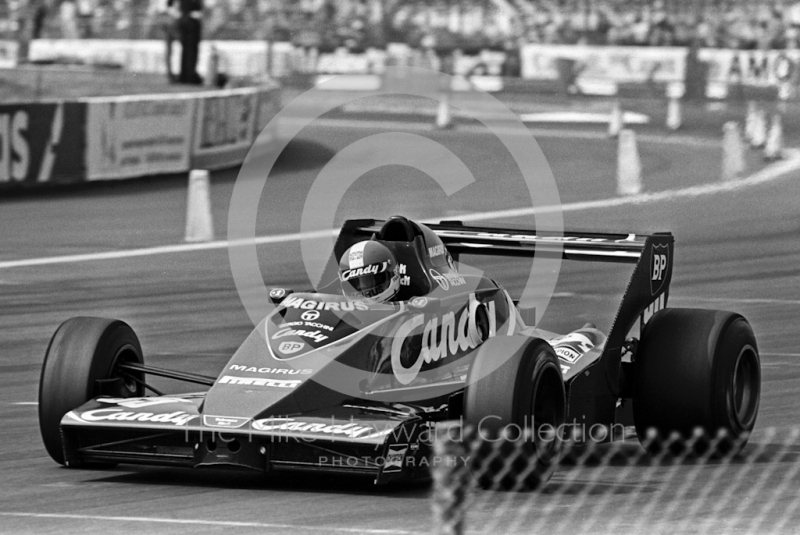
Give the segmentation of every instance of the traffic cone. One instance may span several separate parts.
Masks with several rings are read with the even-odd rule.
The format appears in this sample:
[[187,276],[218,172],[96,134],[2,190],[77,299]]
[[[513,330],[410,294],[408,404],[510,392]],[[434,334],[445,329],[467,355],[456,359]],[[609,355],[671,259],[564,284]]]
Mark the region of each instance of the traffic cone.
[[724,124],[722,175],[724,181],[734,180],[745,171],[745,149],[743,141],[741,137],[739,126],[735,121],[730,121]]
[[757,110],[754,121],[752,135],[750,139],[750,144],[752,148],[760,148],[765,147],[767,135],[767,121],[766,112],[763,110]]
[[635,132],[632,130],[624,129],[619,132],[618,153],[617,180],[617,191],[619,195],[635,195],[641,192],[642,186],[642,182],[641,163],[638,151]]
[[678,130],[682,125],[682,113],[680,101],[678,98],[670,98],[667,112],[666,125],[669,130],[674,131]]
[[790,99],[795,95],[795,91],[792,83],[788,82],[783,82],[779,84],[778,93],[778,98],[780,102],[785,102]]
[[782,119],[780,114],[774,114],[771,127],[768,134],[764,153],[764,159],[767,161],[775,161],[781,159],[783,155],[783,144],[784,146],[783,134]]
[[213,240],[214,236],[210,197],[209,174],[208,170],[190,170],[187,202],[187,209],[185,233],[185,242],[200,242]]
[[449,102],[450,98],[448,93],[444,93],[439,100],[439,104],[438,105],[435,125],[437,129],[449,129],[453,127],[452,113],[451,111]]
[[617,137],[624,126],[624,122],[623,113],[621,109],[619,101],[615,101],[614,105],[611,112],[609,119],[609,128],[608,133],[609,137]]
[[754,131],[755,123],[757,120],[757,104],[753,101],[749,101],[748,104],[747,114],[745,119],[745,123],[744,138],[748,143],[752,140]]

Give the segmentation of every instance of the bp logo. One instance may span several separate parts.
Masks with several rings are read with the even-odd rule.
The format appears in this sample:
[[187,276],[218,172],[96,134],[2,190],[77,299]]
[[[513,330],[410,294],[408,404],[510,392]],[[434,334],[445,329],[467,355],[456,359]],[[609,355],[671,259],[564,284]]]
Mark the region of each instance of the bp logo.
[[279,351],[285,354],[292,354],[302,350],[305,346],[305,344],[301,342],[286,341],[281,343],[278,347]]
[[669,267],[669,245],[653,245],[651,255],[651,294],[655,295],[660,292],[667,278],[667,274]]

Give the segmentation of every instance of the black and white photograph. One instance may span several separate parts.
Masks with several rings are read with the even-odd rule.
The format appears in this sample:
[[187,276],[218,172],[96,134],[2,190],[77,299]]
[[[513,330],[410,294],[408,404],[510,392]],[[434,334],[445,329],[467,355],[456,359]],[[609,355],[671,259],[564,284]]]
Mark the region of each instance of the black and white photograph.
[[476,535],[480,534],[783,535],[800,531],[800,97],[800,1],[783,0],[0,0],[0,422],[0,534],[127,534]]

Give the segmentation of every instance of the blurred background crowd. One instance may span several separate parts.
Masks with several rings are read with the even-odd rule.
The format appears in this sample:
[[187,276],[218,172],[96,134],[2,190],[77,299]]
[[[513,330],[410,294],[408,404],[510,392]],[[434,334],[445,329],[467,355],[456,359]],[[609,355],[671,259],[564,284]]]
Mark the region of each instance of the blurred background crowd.
[[[296,45],[324,50],[343,46],[355,50],[401,42],[414,46],[473,48],[516,48],[520,42],[535,43],[592,44],[651,46],[687,46],[693,44],[704,47],[747,49],[800,48],[800,2],[786,0],[368,0],[203,0],[203,39],[267,40],[291,42]],[[132,39],[160,38],[159,22],[165,16],[167,0],[0,0],[0,36],[12,39],[22,20],[32,20],[34,38],[109,38]]]

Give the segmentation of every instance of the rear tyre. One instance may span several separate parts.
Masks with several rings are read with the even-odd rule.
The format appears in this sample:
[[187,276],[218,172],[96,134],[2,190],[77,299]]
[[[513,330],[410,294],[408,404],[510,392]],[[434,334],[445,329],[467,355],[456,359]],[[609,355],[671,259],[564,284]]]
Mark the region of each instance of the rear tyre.
[[753,330],[745,318],[732,312],[694,309],[666,309],[655,314],[646,325],[633,368],[634,382],[633,411],[634,421],[640,443],[653,454],[667,449],[676,454],[690,452],[701,455],[720,456],[737,454],[744,447],[755,424],[760,398],[760,359]]
[[[515,336],[491,338],[481,346],[470,371],[464,398],[464,411],[466,423],[472,427],[477,435],[478,450],[470,452],[470,469],[477,483],[485,489],[504,490],[533,490],[545,484],[550,478],[559,460],[563,444],[561,433],[566,417],[565,387],[558,360],[551,346],[544,340]],[[489,374],[489,365],[510,352],[511,356],[494,371]]]
[[144,395],[143,386],[131,378],[142,380],[141,374],[124,373],[117,367],[122,362],[143,364],[142,350],[136,334],[126,323],[117,320],[87,317],[78,317],[67,320],[59,326],[49,343],[41,372],[39,390],[39,425],[44,445],[52,459],[61,464],[65,463],[60,427],[60,421],[67,412],[76,408],[102,393],[114,397],[138,397]]

